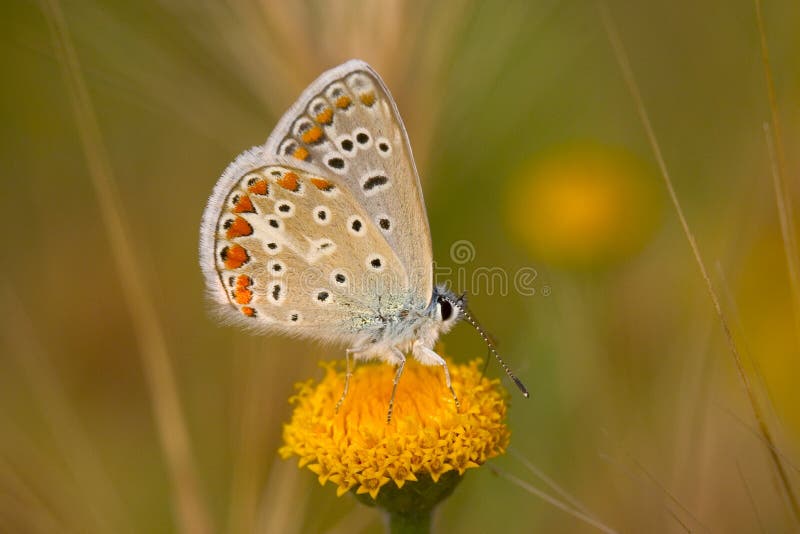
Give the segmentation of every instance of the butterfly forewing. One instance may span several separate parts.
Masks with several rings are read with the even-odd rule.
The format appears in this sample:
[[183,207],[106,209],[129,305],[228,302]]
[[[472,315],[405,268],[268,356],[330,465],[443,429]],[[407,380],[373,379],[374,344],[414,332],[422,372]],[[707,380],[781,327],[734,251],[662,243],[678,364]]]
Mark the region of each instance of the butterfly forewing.
[[432,295],[432,257],[430,233],[419,181],[406,131],[390,93],[378,75],[364,62],[353,60],[325,73],[308,87],[300,98],[284,116],[265,145],[265,153],[294,158],[340,178],[399,259],[407,276],[413,307],[426,307]]
[[[217,215],[213,232],[207,236],[209,267],[213,267],[209,283],[217,298],[235,319],[260,329],[275,329],[291,334],[326,339],[351,339],[353,335],[380,327],[380,316],[406,304],[408,282],[399,259],[388,245],[379,229],[339,178],[299,164],[263,164],[259,149],[241,155],[223,177],[226,186],[213,209]],[[374,302],[377,294],[382,302]]]

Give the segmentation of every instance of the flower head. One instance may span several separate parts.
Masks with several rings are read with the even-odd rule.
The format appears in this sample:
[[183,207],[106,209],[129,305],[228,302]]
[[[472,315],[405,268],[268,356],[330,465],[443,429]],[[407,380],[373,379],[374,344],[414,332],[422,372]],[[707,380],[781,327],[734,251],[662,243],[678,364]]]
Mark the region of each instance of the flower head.
[[517,179],[510,184],[508,199],[509,227],[531,253],[550,265],[572,268],[610,264],[626,259],[642,248],[652,235],[658,221],[661,206],[656,182],[644,166],[631,154],[623,150],[591,145],[576,145],[552,150],[522,168]]
[[[338,496],[352,489],[358,494],[368,494],[375,500],[383,487],[391,482],[398,489],[422,479],[436,483],[447,473],[463,473],[504,452],[509,440],[509,431],[505,425],[506,405],[499,381],[483,377],[477,360],[466,365],[450,365],[452,384],[462,405],[457,412],[450,391],[446,388],[441,368],[424,366],[409,359],[397,390],[392,421],[387,424],[386,415],[395,372],[394,368],[384,364],[359,366],[352,376],[348,395],[337,414],[335,408],[344,386],[344,374],[336,370],[334,364],[323,364],[327,373],[318,384],[307,382],[298,385],[298,392],[291,400],[295,407],[291,421],[285,425],[283,435],[285,444],[279,452],[285,458],[297,455],[301,467],[307,467],[317,475],[321,485],[329,481],[336,484]],[[461,478],[448,475],[448,480]]]

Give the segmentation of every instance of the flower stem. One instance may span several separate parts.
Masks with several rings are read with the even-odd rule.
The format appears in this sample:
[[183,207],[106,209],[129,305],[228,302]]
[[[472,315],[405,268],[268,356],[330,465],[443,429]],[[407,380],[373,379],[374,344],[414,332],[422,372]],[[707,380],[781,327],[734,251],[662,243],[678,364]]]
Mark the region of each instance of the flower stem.
[[388,512],[388,530],[389,534],[428,534],[431,532],[432,514],[433,509],[422,510],[410,512]]
[[442,474],[435,483],[430,475],[420,475],[417,480],[407,482],[400,488],[391,483],[384,486],[375,499],[366,493],[359,494],[354,491],[355,498],[363,504],[384,510],[388,534],[430,534],[433,513],[437,506],[452,493],[462,478],[457,471],[452,470]]

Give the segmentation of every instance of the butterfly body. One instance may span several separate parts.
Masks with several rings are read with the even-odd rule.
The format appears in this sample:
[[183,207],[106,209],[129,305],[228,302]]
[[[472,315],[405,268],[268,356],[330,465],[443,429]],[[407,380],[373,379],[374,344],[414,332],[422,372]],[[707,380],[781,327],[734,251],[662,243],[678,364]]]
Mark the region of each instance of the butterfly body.
[[420,362],[427,365],[437,365],[442,363],[439,357],[430,353],[439,337],[450,330],[459,319],[458,315],[442,315],[440,299],[448,298],[458,300],[451,292],[441,287],[435,287],[432,301],[423,309],[413,305],[396,308],[382,308],[375,310],[369,321],[369,326],[363,329],[352,341],[352,347],[364,347],[363,350],[353,351],[356,359],[381,359],[397,364],[400,360],[397,353],[411,354]]
[[391,95],[379,76],[363,61],[351,60],[320,75],[281,119],[264,145],[245,151],[227,168],[217,183],[203,215],[200,240],[200,261],[209,294],[226,322],[234,322],[259,332],[284,334],[347,345],[348,359],[379,359],[398,365],[398,380],[408,353],[426,365],[442,365],[449,384],[446,361],[432,350],[436,340],[464,315],[472,323],[462,301],[443,287],[434,287],[431,237],[421,189],[406,130]]

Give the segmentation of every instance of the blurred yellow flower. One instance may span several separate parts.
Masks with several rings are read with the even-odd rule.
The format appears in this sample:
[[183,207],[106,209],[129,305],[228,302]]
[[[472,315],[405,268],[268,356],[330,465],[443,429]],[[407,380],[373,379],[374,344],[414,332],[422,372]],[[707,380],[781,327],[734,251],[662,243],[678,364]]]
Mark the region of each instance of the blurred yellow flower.
[[549,264],[564,267],[582,267],[616,261],[638,251],[651,235],[660,212],[657,184],[632,156],[620,150],[587,145],[558,149],[521,169],[508,192],[508,222],[513,231],[534,256]]
[[337,414],[335,408],[344,386],[344,373],[337,371],[332,364],[324,364],[327,373],[317,385],[310,381],[298,385],[298,393],[289,400],[295,405],[291,421],[283,427],[284,446],[279,451],[284,458],[299,456],[299,465],[314,471],[322,485],[329,481],[336,485],[339,496],[354,488],[357,494],[367,493],[375,500],[382,487],[392,481],[399,488],[419,478],[438,482],[442,476],[453,471],[462,476],[467,469],[477,467],[493,457],[504,453],[509,439],[509,432],[505,424],[506,406],[504,394],[498,380],[483,378],[478,360],[466,365],[450,365],[452,383],[462,407],[457,411],[451,394],[445,385],[441,368],[424,366],[409,359],[397,390],[392,421],[387,425],[386,417],[395,369],[384,364],[358,366],[351,379],[349,394]]
[[737,266],[736,300],[746,344],[746,349],[750,357],[757,362],[758,369],[769,392],[769,399],[775,406],[784,428],[796,440],[800,439],[800,390],[797,386],[800,375],[800,359],[797,355],[800,336],[796,327],[791,288],[787,272],[786,255],[780,230],[776,225],[766,226],[760,227],[755,238]]

